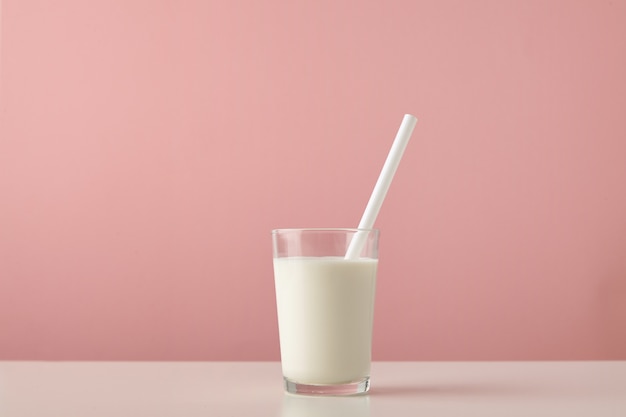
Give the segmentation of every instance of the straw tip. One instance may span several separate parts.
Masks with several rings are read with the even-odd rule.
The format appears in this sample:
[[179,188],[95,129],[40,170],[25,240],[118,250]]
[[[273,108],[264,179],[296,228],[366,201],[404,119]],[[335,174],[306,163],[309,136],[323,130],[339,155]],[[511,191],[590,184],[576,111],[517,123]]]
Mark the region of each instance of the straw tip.
[[405,118],[410,119],[415,119],[413,120],[417,121],[417,117],[411,114],[408,114],[408,113],[404,115]]

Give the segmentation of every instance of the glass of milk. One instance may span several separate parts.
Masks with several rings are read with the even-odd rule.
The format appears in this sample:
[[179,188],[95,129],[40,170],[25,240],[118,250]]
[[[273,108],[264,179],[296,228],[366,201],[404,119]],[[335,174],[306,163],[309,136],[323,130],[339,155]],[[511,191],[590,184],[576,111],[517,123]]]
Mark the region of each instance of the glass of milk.
[[[282,368],[286,391],[293,393],[327,395],[345,395],[363,393],[369,390],[372,330],[376,276],[378,260],[378,230],[374,229],[277,229],[272,231],[273,243],[273,258]],[[357,233],[367,236],[359,257],[347,259],[346,252],[351,241]]]

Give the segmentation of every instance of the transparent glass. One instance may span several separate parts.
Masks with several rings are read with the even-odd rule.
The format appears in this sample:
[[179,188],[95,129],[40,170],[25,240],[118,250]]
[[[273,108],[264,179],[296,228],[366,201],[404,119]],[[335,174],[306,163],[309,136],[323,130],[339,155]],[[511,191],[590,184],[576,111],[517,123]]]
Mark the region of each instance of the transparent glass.
[[[281,359],[285,388],[288,392],[315,395],[347,395],[368,392],[370,381],[371,347],[378,252],[379,230],[347,229],[277,229],[272,231],[274,262],[274,272],[280,341]],[[345,255],[350,243],[358,233],[364,244],[359,256],[353,259],[346,259]]]

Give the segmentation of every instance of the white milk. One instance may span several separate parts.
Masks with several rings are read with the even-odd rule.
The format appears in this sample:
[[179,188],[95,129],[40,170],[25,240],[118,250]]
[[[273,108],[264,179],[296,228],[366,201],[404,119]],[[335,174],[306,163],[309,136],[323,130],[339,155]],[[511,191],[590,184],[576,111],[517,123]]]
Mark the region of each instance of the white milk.
[[301,257],[297,258],[274,258],[274,269],[283,375],[294,382],[306,384],[338,384],[356,381],[369,376],[370,370],[372,329],[377,260],[373,259],[346,260],[342,257]]

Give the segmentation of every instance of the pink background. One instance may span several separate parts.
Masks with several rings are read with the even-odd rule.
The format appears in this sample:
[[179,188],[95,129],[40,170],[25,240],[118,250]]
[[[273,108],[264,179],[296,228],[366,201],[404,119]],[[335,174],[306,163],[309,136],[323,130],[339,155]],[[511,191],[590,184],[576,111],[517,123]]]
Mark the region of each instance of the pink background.
[[269,230],[277,227],[356,226],[404,112],[415,114],[420,120],[376,224],[382,231],[375,327],[374,360],[626,359],[626,1],[293,1],[3,0],[1,7],[0,247],[0,359],[275,360],[279,358]]

